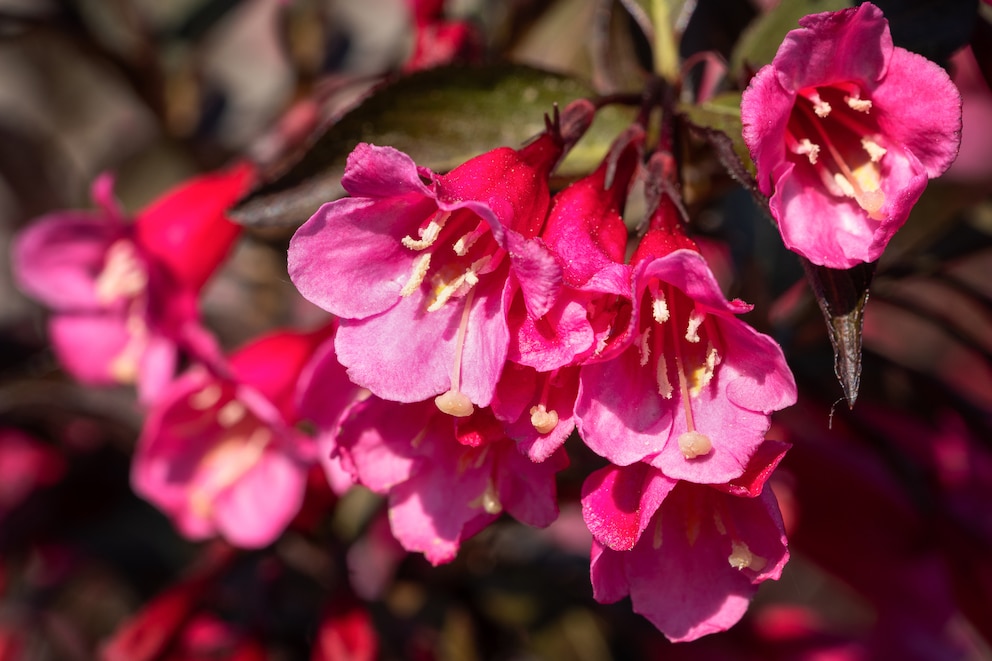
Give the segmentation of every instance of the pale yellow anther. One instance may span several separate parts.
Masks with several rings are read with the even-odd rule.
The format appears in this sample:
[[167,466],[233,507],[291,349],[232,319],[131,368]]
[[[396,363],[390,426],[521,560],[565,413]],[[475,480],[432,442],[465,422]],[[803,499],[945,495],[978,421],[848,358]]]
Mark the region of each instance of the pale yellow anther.
[[501,513],[503,509],[495,486],[491,478],[487,484],[486,490],[478,497],[469,502],[469,506],[477,508],[480,507],[489,514],[494,515]]
[[235,483],[257,463],[272,438],[271,432],[264,427],[258,426],[246,437],[235,435],[225,438],[208,451],[199,464],[198,477],[203,477],[190,491],[190,505],[202,516],[209,514],[212,509],[212,503],[223,491]]
[[482,223],[478,227],[462,236],[453,245],[453,251],[459,256],[465,256],[483,234],[488,230],[488,226]]
[[701,341],[698,332],[705,319],[705,315],[697,310],[693,310],[689,315],[685,337],[686,340],[691,343],[697,343]]
[[803,138],[798,144],[796,148],[796,152],[801,155],[805,155],[808,159],[809,163],[815,165],[818,159],[820,151],[820,146],[814,143],[807,138]]
[[215,383],[211,383],[206,387],[190,395],[188,399],[190,407],[197,410],[206,410],[212,407],[220,400],[222,393],[221,387]]
[[656,377],[659,393],[664,399],[671,399],[674,391],[673,387],[668,377],[667,363],[663,354],[659,354],[657,362],[656,373]]
[[678,445],[681,452],[686,459],[692,459],[709,454],[712,449],[712,443],[708,437],[700,432],[694,430],[682,433],[678,438]]
[[246,416],[247,411],[244,405],[238,401],[232,399],[222,406],[217,415],[217,421],[223,427],[228,428],[232,427],[242,420]]
[[532,407],[529,412],[531,417],[531,424],[538,433],[543,434],[551,433],[557,425],[559,421],[559,416],[555,410],[548,410],[544,404],[539,404]]
[[654,320],[661,325],[670,319],[670,313],[664,293],[660,291],[656,293],[655,292],[652,303],[652,313]]
[[639,358],[640,366],[645,366],[648,362],[651,354],[650,341],[651,329],[649,326],[641,336],[638,345],[640,357]]
[[815,114],[821,118],[826,118],[831,113],[832,109],[831,105],[827,102],[821,99],[818,94],[814,94],[809,98],[813,103]]
[[689,394],[694,397],[699,395],[703,388],[707,386],[712,380],[715,374],[715,369],[721,360],[719,355],[713,344],[709,342],[706,357],[704,363],[692,371],[687,380],[690,382],[689,387]]
[[110,303],[123,298],[132,298],[142,293],[146,290],[148,282],[147,274],[132,242],[124,238],[111,245],[107,252],[104,267],[95,282],[95,293],[98,300],[102,303]]
[[663,533],[662,512],[660,509],[656,515],[655,519],[656,519],[652,541],[652,545],[655,550],[659,549],[663,543]]
[[447,414],[457,417],[466,417],[471,415],[474,411],[474,407],[468,396],[459,391],[449,390],[435,398],[435,403],[438,409]]
[[436,241],[449,217],[451,213],[444,213],[430,220],[427,226],[418,230],[420,239],[414,239],[409,235],[400,240],[403,246],[413,250],[423,250],[430,246]]
[[872,102],[867,99],[863,99],[853,96],[846,96],[844,100],[847,105],[854,110],[860,112],[867,114],[869,113],[872,107]]
[[446,280],[444,276],[450,277],[450,273],[440,273],[433,278],[434,287],[433,298],[428,304],[427,311],[432,312],[439,309],[452,298],[464,296],[479,282],[478,273],[488,265],[491,260],[490,256],[486,255],[471,263],[465,271],[452,278]]
[[746,568],[750,568],[754,571],[760,571],[768,562],[762,557],[752,553],[747,544],[743,541],[733,540],[731,553],[728,559],[730,565],[739,570]]
[[875,137],[866,136],[861,139],[861,145],[868,154],[872,163],[876,163],[880,161],[882,157],[886,154],[887,150],[878,143]]
[[417,291],[424,279],[426,274],[430,267],[431,253],[421,253],[414,259],[410,276],[400,292],[401,297],[406,297]]
[[717,530],[720,535],[727,535],[727,530],[722,518],[719,512],[714,512],[713,517],[715,526]]

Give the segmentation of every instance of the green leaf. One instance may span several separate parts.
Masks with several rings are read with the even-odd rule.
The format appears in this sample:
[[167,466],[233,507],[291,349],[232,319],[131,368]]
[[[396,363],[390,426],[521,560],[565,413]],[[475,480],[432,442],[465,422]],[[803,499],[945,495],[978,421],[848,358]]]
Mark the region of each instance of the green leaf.
[[[592,90],[583,83],[562,75],[518,65],[496,65],[481,67],[444,67],[411,74],[378,88],[315,140],[302,156],[284,172],[273,177],[237,206],[232,215],[243,224],[256,227],[296,227],[312,215],[321,204],[344,196],[340,181],[347,156],[359,142],[392,146],[410,155],[417,163],[442,173],[481,153],[503,145],[517,147],[545,129],[544,116],[551,114],[556,103],[561,107],[578,98],[593,96]],[[600,111],[591,129],[559,168],[557,174],[571,179],[594,169],[616,135],[629,125],[634,111],[609,106]]]
[[752,70],[756,70],[762,66],[771,62],[788,32],[798,28],[799,19],[809,14],[839,10],[853,5],[849,0],[783,0],[774,8],[755,19],[743,33],[731,55],[730,70],[732,78],[748,78],[745,66]]

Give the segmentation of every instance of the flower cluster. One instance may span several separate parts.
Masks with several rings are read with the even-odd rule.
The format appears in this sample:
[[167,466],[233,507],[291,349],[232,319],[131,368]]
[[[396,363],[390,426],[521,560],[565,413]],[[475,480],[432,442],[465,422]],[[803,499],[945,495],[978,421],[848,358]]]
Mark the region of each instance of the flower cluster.
[[[240,233],[224,215],[256,175],[249,165],[191,180],[140,212],[132,223],[113,200],[108,176],[94,184],[97,213],[54,213],[26,229],[14,245],[14,270],[22,289],[51,307],[50,334],[65,369],[86,384],[136,383],[147,415],[132,459],[133,490],[160,508],[190,540],[220,537],[239,548],[264,548],[299,521],[315,473],[340,493],[357,483],[384,497],[391,531],[402,547],[437,565],[454,559],[462,543],[505,514],[530,526],[546,527],[558,517],[557,475],[569,465],[569,437],[599,457],[580,489],[582,518],[591,536],[590,575],[594,598],[606,604],[629,596],[634,608],[674,642],[729,628],[741,618],[760,583],[779,577],[789,557],[785,526],[768,479],[790,446],[767,436],[773,414],[797,402],[797,386],[779,344],[741,319],[752,306],[726,296],[688,227],[671,136],[675,115],[664,103],[660,140],[648,139],[652,104],[612,144],[596,171],[555,192],[549,182],[557,166],[592,123],[598,107],[583,99],[568,106],[523,148],[498,147],[440,175],[395,148],[360,143],[349,156],[341,184],[349,196],[326,203],[295,232],[288,246],[287,274],[302,296],[331,315],[317,330],[277,329],[226,355],[198,319],[198,295]],[[744,137],[786,245],[818,265],[839,269],[877,259],[925,186],[954,159],[959,122],[952,83],[931,63],[893,45],[880,10],[865,2],[859,8],[807,17],[788,38],[772,64],[758,72],[743,98]],[[448,58],[469,37],[428,30],[440,26],[439,2],[419,3],[417,61]],[[632,233],[623,214],[637,182],[643,184],[646,217]],[[191,612],[200,583],[192,582],[158,607]]]

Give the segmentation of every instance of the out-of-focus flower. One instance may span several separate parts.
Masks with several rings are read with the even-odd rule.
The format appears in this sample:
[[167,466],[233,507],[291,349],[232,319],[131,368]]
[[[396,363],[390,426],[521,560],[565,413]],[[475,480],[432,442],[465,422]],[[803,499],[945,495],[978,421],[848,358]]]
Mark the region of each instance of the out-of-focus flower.
[[878,259],[893,234],[901,227],[930,179],[943,173],[955,158],[960,141],[962,98],[944,70],[921,56],[893,45],[887,21],[876,6],[866,2],[855,8],[807,16],[799,21],[802,28],[789,32],[772,63],[760,69],[743,95],[741,107],[745,139],[756,165],[760,190],[770,197],[769,205],[787,247],[819,265],[841,270]]
[[199,291],[224,258],[241,231],[225,217],[225,212],[245,191],[255,172],[250,165],[242,165],[227,171],[191,179],[147,206],[131,224],[113,199],[109,174],[99,177],[94,184],[93,197],[99,208],[96,212],[60,211],[41,218],[18,235],[12,251],[13,271],[22,290],[54,310],[49,325],[52,343],[63,366],[77,379],[90,384],[137,383],[143,401],[150,402],[174,375],[179,348],[198,358],[211,360],[216,356],[215,342],[198,321],[197,299]]
[[[330,327],[312,333],[276,332],[255,341],[234,353],[229,360],[231,376],[224,377],[197,366],[172,383],[152,407],[138,443],[132,469],[133,489],[168,514],[182,533],[195,540],[218,534],[239,547],[259,547],[269,544],[282,532],[301,507],[309,468],[316,460],[316,444],[292,426],[301,419],[298,409],[300,376],[322,342],[330,342]],[[354,394],[345,388],[338,395],[344,401]],[[337,399],[328,399],[327,407],[339,407]]]
[[53,484],[62,478],[65,472],[66,466],[64,458],[56,449],[43,443],[20,431],[12,429],[0,429],[0,522],[4,516],[23,502],[35,489]]
[[311,652],[310,661],[374,661],[378,656],[378,642],[369,613],[354,599],[342,599],[339,595],[326,610],[321,621]]
[[296,232],[290,244],[288,260],[291,279],[305,297],[342,319],[335,348],[351,379],[385,399],[411,403],[435,396],[440,409],[454,415],[470,415],[474,407],[489,405],[508,352],[507,312],[514,298],[520,293],[529,315],[540,318],[552,307],[561,285],[561,271],[552,254],[537,237],[545,219],[549,202],[548,175],[564,149],[586,129],[593,113],[585,104],[564,111],[564,134],[557,124],[521,150],[501,148],[475,158],[442,176],[416,165],[408,156],[392,148],[360,144],[349,157],[342,185],[353,196],[326,204]]

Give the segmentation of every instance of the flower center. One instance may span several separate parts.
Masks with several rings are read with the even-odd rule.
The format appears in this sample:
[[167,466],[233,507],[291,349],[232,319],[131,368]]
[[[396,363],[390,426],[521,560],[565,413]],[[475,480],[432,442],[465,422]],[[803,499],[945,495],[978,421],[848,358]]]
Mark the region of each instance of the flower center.
[[696,428],[693,403],[713,379],[721,359],[713,341],[713,332],[706,314],[696,309],[695,304],[683,293],[675,288],[653,280],[649,285],[644,307],[644,319],[649,320],[644,324],[639,346],[641,366],[647,366],[653,358],[655,362],[655,377],[659,394],[666,399],[673,399],[677,390],[685,421],[685,431],[679,435],[677,441],[681,452],[687,460],[709,454],[713,448],[710,438]]
[[876,120],[872,115],[872,101],[862,97],[860,88],[852,83],[841,83],[830,86],[807,88],[799,92],[787,125],[786,136],[787,148],[794,163],[812,168],[831,195],[853,199],[872,218],[878,220],[884,218],[881,210],[885,202],[885,195],[881,188],[880,161],[886,153]]
[[458,417],[465,417],[473,414],[474,408],[468,396],[460,390],[461,363],[471,308],[477,285],[481,277],[495,270],[502,262],[505,252],[494,239],[486,222],[467,210],[452,212],[438,211],[418,228],[417,237],[407,236],[401,240],[402,245],[418,254],[413,261],[410,275],[400,291],[402,298],[421,293],[427,313],[435,312],[450,302],[461,299],[462,310],[456,337],[455,350],[450,379],[450,389],[436,398],[435,403],[442,412]]

